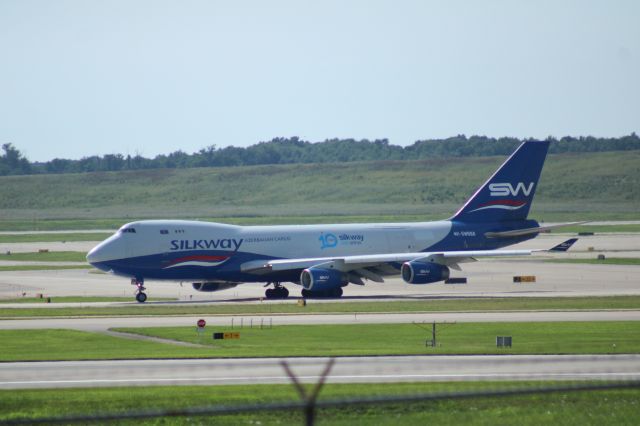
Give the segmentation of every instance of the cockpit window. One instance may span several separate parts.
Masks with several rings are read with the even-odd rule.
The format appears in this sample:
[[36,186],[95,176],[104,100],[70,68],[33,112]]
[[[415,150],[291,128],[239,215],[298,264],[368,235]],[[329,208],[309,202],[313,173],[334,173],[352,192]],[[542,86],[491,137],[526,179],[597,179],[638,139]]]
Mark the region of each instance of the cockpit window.
[[167,230],[160,230],[160,234],[167,234],[170,232]]
[[121,230],[122,233],[136,233],[136,232],[135,228],[126,228]]

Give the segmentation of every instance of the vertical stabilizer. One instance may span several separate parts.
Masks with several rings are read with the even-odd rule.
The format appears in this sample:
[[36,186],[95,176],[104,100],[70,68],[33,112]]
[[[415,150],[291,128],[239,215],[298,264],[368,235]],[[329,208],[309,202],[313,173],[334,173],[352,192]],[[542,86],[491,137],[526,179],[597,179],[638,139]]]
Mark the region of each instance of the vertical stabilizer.
[[475,193],[451,219],[464,222],[497,222],[525,220],[529,212],[549,146],[549,141],[528,141],[521,144],[518,148],[502,165]]

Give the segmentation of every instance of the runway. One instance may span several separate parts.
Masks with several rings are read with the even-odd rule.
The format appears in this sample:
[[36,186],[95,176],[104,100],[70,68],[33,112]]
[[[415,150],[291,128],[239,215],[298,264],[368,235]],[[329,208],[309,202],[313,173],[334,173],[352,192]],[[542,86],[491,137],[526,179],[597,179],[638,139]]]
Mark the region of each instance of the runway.
[[104,332],[110,328],[129,327],[193,327],[200,318],[205,319],[210,327],[240,328],[241,320],[243,327],[255,327],[273,325],[355,324],[364,324],[430,322],[541,322],[588,321],[640,321],[640,310],[617,310],[613,311],[550,311],[498,312],[447,312],[425,313],[376,313],[332,314],[297,314],[193,316],[154,316],[87,318],[43,318],[0,320],[0,330],[33,329],[71,329],[94,332]]
[[[494,355],[490,356],[422,356],[338,357],[328,379],[328,383],[368,383],[401,382],[528,380],[626,380],[640,378],[640,355],[617,355],[585,356],[547,355],[543,356],[521,355]],[[245,359],[163,360],[0,363],[0,389],[173,385],[219,385],[291,383],[278,358],[253,358]],[[329,359],[320,358],[284,358],[301,382],[317,382]]]

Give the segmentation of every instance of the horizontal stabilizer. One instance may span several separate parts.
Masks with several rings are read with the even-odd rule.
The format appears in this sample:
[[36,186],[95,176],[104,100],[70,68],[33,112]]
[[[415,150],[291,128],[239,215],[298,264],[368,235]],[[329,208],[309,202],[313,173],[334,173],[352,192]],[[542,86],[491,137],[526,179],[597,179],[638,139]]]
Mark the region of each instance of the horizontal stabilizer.
[[554,252],[565,252],[579,239],[575,238],[572,238],[562,243],[557,245],[547,251]]
[[488,232],[484,234],[488,238],[501,238],[516,237],[526,235],[539,233],[544,232],[548,232],[553,229],[563,227],[583,224],[588,222],[583,221],[581,222],[574,222],[541,226],[537,227],[506,231],[496,232]]

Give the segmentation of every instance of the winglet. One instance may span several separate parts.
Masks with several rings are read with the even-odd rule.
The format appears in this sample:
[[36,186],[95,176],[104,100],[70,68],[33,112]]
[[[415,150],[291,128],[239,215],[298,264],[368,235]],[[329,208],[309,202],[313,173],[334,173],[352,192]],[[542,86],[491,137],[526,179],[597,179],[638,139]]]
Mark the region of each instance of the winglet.
[[579,239],[575,238],[571,238],[571,239],[565,241],[559,244],[548,250],[548,251],[553,252],[565,252]]

